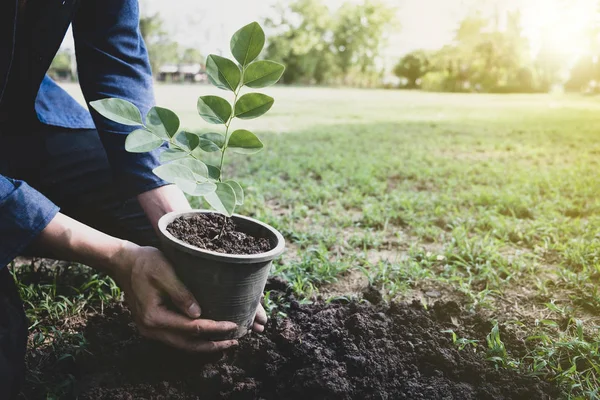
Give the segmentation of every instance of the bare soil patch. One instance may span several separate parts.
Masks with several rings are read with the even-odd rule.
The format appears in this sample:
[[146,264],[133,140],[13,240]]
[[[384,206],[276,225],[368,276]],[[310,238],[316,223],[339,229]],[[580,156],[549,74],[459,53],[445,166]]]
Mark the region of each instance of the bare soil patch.
[[[456,302],[438,303],[426,310],[419,302],[383,304],[379,302],[381,297],[369,292],[365,296],[370,302],[352,302],[299,304],[280,281],[276,281],[267,289],[280,294],[276,301],[289,304],[286,318],[278,317],[270,321],[264,335],[250,335],[240,340],[240,348],[212,357],[189,356],[140,338],[132,324],[128,311],[119,305],[89,319],[84,332],[89,344],[87,351],[62,365],[62,373],[72,374],[76,381],[71,398],[88,399],[292,399],[529,399],[552,399],[558,395],[554,387],[535,378],[520,375],[513,371],[496,370],[483,356],[468,349],[459,352],[443,329],[453,328],[466,336],[484,340],[491,326],[476,315],[464,313]],[[504,337],[508,347],[513,338]],[[27,393],[28,398],[37,398],[35,393]]]

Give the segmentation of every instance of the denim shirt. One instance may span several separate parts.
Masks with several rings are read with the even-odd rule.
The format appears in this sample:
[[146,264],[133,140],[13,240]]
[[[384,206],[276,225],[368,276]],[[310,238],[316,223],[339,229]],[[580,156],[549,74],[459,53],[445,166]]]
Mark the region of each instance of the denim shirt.
[[[33,14],[38,18],[19,32],[19,0],[0,1],[0,135],[4,108],[4,123],[13,115],[30,115],[45,124],[72,129],[97,129],[108,157],[116,183],[122,190],[123,196],[131,196],[167,184],[151,172],[158,164],[158,150],[148,153],[136,154],[126,152],[124,146],[126,135],[136,128],[117,124],[102,117],[94,111],[88,111],[45,75],[70,23],[72,22],[80,85],[87,103],[107,97],[118,97],[134,103],[144,116],[154,104],[152,77],[146,48],[139,30],[139,12],[137,0],[27,0],[26,16]],[[26,183],[0,174],[0,268],[6,265],[23,250],[47,225],[59,211],[58,207]],[[16,36],[23,33],[28,47],[27,60],[15,60],[20,42]],[[19,96],[26,96],[30,93],[32,113],[22,109],[15,113],[10,108],[12,104],[28,104],[28,98],[15,100]],[[25,83],[20,69],[11,73],[11,69],[19,68],[19,62],[31,66]],[[11,81],[15,75],[20,78]]]

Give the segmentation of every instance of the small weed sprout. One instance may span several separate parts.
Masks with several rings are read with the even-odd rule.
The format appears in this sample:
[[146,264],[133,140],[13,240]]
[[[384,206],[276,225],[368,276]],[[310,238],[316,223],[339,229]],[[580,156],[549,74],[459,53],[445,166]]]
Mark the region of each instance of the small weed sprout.
[[495,322],[493,328],[492,326],[491,332],[487,335],[486,339],[488,347],[487,354],[489,360],[498,363],[504,364],[507,354],[505,346],[501,339],[500,335],[499,326],[497,322]]
[[[206,72],[212,84],[233,94],[233,103],[221,97],[212,95],[200,96],[197,103],[197,110],[201,118],[211,124],[222,126],[224,133],[208,132],[199,134],[180,130],[180,119],[173,111],[160,107],[152,107],[143,122],[139,108],[124,99],[110,98],[90,102],[91,107],[104,117],[121,124],[142,127],[128,134],[125,144],[126,151],[137,153],[147,152],[159,148],[166,142],[169,147],[159,155],[162,165],[152,170],[158,177],[177,186],[185,193],[191,196],[204,198],[213,209],[230,218],[237,207],[244,203],[244,191],[237,181],[224,178],[222,173],[227,151],[244,154],[253,154],[262,150],[263,144],[255,134],[245,129],[232,129],[233,119],[250,120],[265,114],[274,105],[274,99],[267,95],[255,92],[240,94],[243,87],[255,89],[271,86],[280,79],[284,71],[284,66],[273,61],[256,60],[265,45],[265,33],[256,21],[243,27],[234,34],[230,43],[231,51],[236,61],[216,55],[209,55],[206,62]],[[217,165],[209,164],[206,159],[208,153],[217,153],[219,161]]]
[[267,315],[272,316],[277,316],[283,318],[287,318],[287,314],[280,309],[281,305],[276,301],[279,299],[271,299],[271,291],[266,291],[263,300],[263,304]]
[[473,348],[474,351],[478,345],[478,340],[463,338],[459,338],[457,334],[451,329],[447,329],[449,330],[443,330],[440,332],[445,333],[449,333],[453,336],[452,337],[453,344],[457,346],[460,351],[464,350],[466,347],[470,346],[474,347]]

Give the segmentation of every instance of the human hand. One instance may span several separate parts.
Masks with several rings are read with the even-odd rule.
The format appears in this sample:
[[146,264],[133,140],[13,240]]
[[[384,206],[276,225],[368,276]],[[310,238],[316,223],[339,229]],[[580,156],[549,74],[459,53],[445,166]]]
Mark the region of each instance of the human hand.
[[267,316],[262,304],[259,303],[255,317],[252,329],[254,332],[261,333],[263,332],[265,328],[265,324],[267,323]]
[[[237,340],[212,341],[204,339],[207,335],[225,335],[237,329],[237,325],[232,322],[221,322],[199,318],[201,314],[200,308],[193,296],[177,278],[171,265],[158,249],[151,247],[141,247],[126,241],[115,260],[114,277],[125,293],[125,298],[138,328],[142,335],[151,339],[157,340],[176,348],[191,352],[214,352],[224,350],[238,344]],[[256,331],[262,331],[266,322],[266,315],[260,306],[254,326]],[[167,298],[182,313],[178,313],[167,308]]]
[[187,199],[181,190],[176,185],[168,185],[156,188],[140,194],[136,197],[155,230],[158,230],[158,222],[161,217],[166,214],[173,211],[181,211],[192,210]]

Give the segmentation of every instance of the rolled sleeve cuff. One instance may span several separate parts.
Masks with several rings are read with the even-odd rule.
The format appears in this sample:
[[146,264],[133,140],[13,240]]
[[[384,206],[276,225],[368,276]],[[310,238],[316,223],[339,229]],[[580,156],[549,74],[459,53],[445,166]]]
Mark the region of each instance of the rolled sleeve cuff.
[[32,242],[59,212],[59,208],[43,195],[24,182],[0,176],[0,267],[4,267],[25,250],[28,245]]
[[125,141],[127,134],[125,133],[108,132],[104,131],[101,135],[101,139],[109,157],[109,162],[113,171],[114,179],[119,188],[120,192],[126,197],[131,197],[162,186],[168,185],[169,183],[161,179],[153,173],[153,169],[161,165],[159,161],[159,155],[164,149],[166,145],[162,147],[146,153],[130,153],[125,150]]

